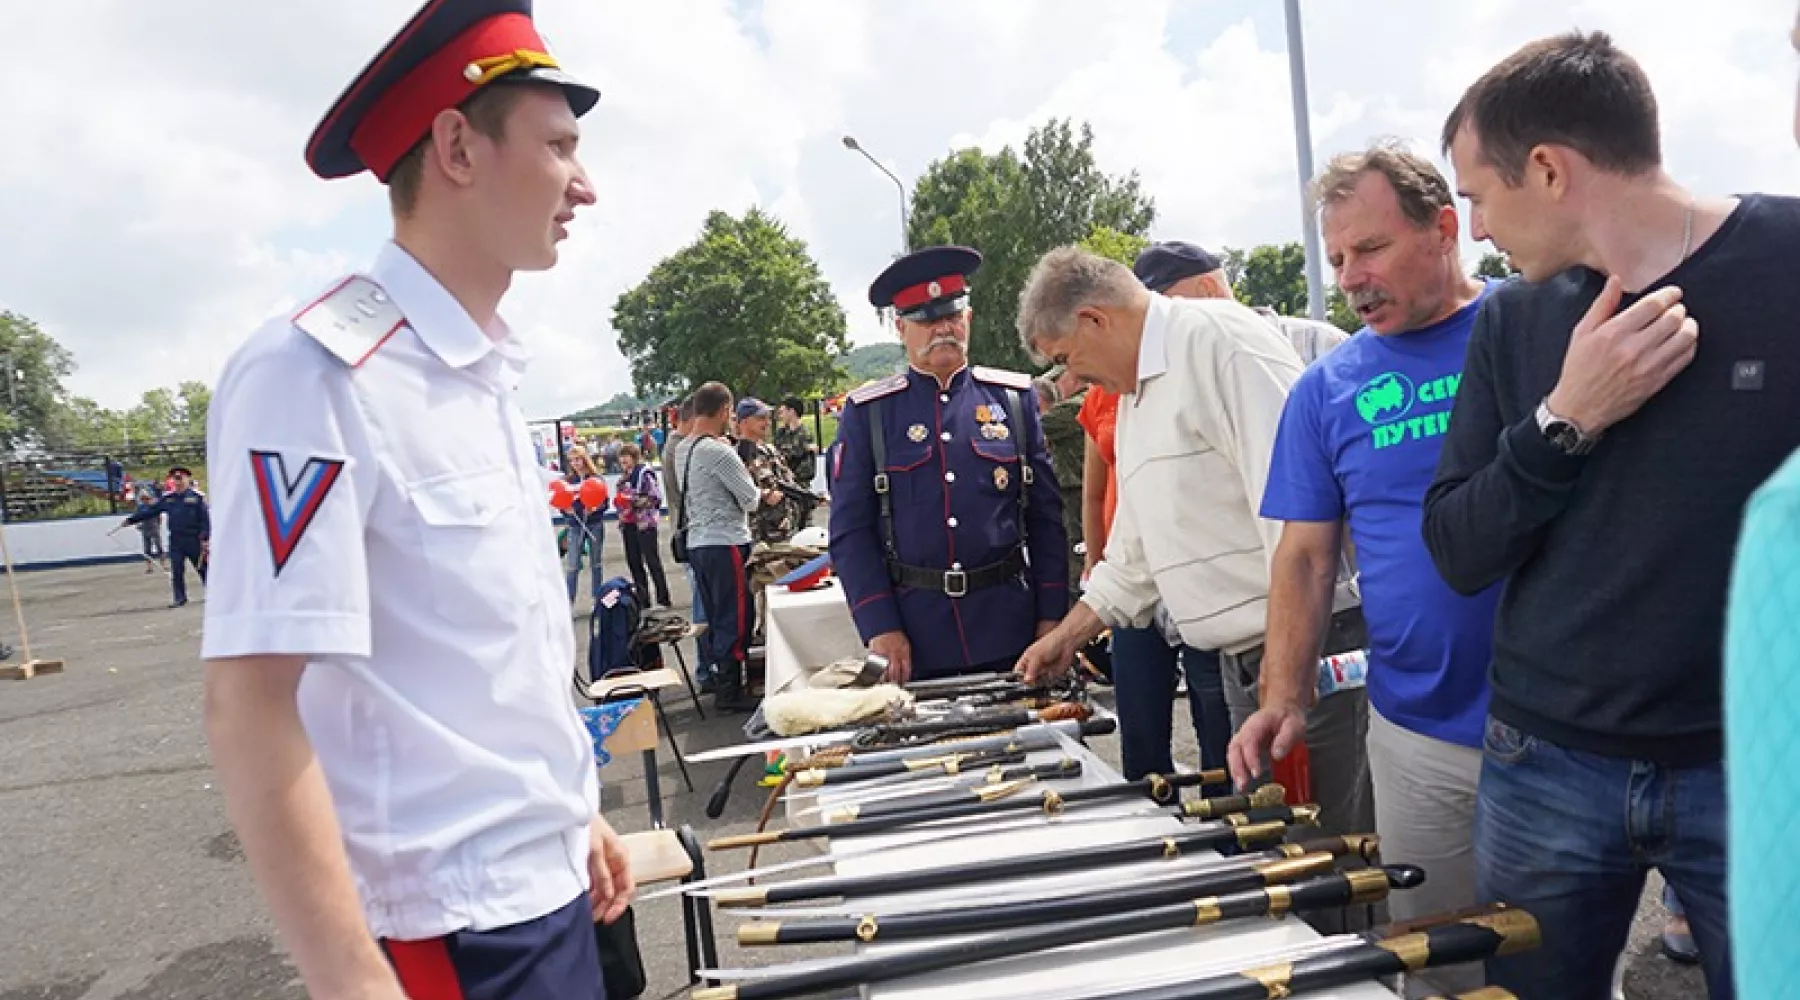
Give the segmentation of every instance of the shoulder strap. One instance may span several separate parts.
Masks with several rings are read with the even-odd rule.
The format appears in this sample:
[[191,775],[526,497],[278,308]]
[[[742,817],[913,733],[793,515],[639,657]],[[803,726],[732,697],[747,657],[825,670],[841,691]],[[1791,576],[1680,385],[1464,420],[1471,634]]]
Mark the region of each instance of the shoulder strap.
[[376,282],[362,275],[352,275],[297,313],[291,322],[319,343],[346,365],[354,368],[364,363],[406,321],[402,311]]
[[705,437],[684,438],[683,443],[688,444],[690,450],[685,462],[678,492],[680,499],[678,523],[676,529],[678,533],[686,530],[689,518],[689,506],[687,500],[687,494],[694,453],[698,445]]
[[873,461],[873,487],[877,497],[882,538],[887,559],[891,562],[898,562],[897,544],[895,539],[891,489],[891,483],[885,470],[886,458],[885,431],[882,420],[881,400],[878,396],[858,405],[866,407],[869,413],[870,444]]
[[1019,481],[1019,508],[1021,544],[1028,542],[1028,523],[1027,518],[1030,490],[1034,482],[1035,474],[1029,443],[1025,436],[1025,426],[1021,419],[1021,391],[1014,389],[1004,389],[1003,393],[1008,416],[1018,435],[1016,449],[1021,463]]

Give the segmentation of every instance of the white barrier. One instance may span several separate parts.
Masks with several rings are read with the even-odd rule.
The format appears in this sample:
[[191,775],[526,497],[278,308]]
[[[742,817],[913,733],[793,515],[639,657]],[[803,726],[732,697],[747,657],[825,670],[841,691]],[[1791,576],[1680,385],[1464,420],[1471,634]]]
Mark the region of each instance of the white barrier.
[[107,533],[119,525],[124,514],[43,521],[9,522],[4,526],[15,569],[25,569],[122,561],[135,561],[141,558],[142,538],[136,528],[127,528],[110,537]]

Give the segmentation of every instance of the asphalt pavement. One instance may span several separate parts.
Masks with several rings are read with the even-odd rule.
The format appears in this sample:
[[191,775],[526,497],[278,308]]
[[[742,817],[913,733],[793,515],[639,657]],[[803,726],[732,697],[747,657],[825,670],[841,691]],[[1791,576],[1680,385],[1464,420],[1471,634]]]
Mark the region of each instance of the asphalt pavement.
[[[200,602],[170,610],[167,577],[136,564],[21,573],[17,577],[36,655],[66,660],[64,673],[0,684],[0,1000],[301,1000],[305,995],[281,949],[225,815],[201,729]],[[725,763],[690,765],[695,790],[689,791],[667,747],[658,757],[665,822],[691,825],[704,837],[752,831],[766,796],[747,767],[719,820],[704,816],[705,801],[726,768]],[[1632,1000],[1690,1000],[1706,996],[1697,972],[1675,966],[1655,952],[1661,915],[1652,881],[1632,935],[1625,989]],[[683,929],[676,899],[640,903],[635,912],[653,999],[679,994],[688,984]],[[637,760],[620,759],[603,769],[603,811],[621,832],[650,826],[643,769]],[[742,717],[718,718],[703,698],[704,722],[681,692],[665,699],[679,744],[689,751],[740,741]],[[784,960],[794,953],[744,952],[731,943],[732,919],[718,921],[721,960],[726,966]],[[1178,760],[1194,761],[1191,729],[1177,716]],[[606,549],[608,575],[624,573],[622,546],[613,532]],[[803,856],[812,849],[801,843],[763,851],[762,862]],[[740,869],[746,860],[741,853],[707,857],[713,872]],[[665,555],[678,605],[687,604],[686,580]],[[1117,739],[1104,738],[1095,747],[1116,762]],[[17,646],[9,618],[0,615],[0,638]],[[585,637],[585,594],[573,623]]]

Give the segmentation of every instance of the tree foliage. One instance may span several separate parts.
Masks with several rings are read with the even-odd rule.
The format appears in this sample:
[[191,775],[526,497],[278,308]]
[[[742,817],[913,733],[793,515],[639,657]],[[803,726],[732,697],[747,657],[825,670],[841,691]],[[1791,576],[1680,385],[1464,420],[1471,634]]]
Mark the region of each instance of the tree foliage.
[[845,316],[803,242],[790,237],[776,219],[754,208],[738,219],[718,210],[709,215],[696,242],[661,261],[640,284],[619,296],[612,315],[621,351],[630,363],[635,391],[641,398],[669,395],[710,380],[721,380],[738,394],[774,398],[787,394],[814,394],[828,386],[837,375],[832,359],[847,350]]
[[9,454],[22,447],[39,446],[55,438],[62,413],[68,401],[62,380],[74,371],[74,363],[71,354],[27,317],[10,312],[0,312],[0,377],[7,384],[0,384],[0,439]]
[[1107,226],[1098,226],[1079,242],[1081,247],[1099,256],[1107,257],[1120,262],[1129,267],[1134,266],[1137,256],[1149,245],[1149,240],[1143,236],[1119,231]]
[[[1239,301],[1247,305],[1267,307],[1285,316],[1308,317],[1310,304],[1305,274],[1305,255],[1302,243],[1262,245],[1249,250],[1225,248],[1222,261],[1223,269]],[[1353,332],[1363,325],[1350,306],[1346,297],[1336,285],[1328,285],[1325,320],[1348,332]]]
[[878,343],[857,347],[840,358],[838,363],[852,385],[859,385],[872,379],[878,379],[897,373],[905,364],[905,347],[898,343]]
[[1519,273],[1512,266],[1508,256],[1498,252],[1485,252],[1480,259],[1474,271],[1474,277],[1503,280],[1511,277]]
[[1047,250],[1101,236],[1103,246],[1114,250],[1125,245],[1120,237],[1142,238],[1155,218],[1154,201],[1142,192],[1136,173],[1114,177],[1101,172],[1092,153],[1092,129],[1085,123],[1077,129],[1069,120],[1053,120],[1029,133],[1020,155],[1009,146],[992,155],[976,149],[961,150],[931,164],[915,185],[907,231],[912,247],[958,243],[981,251],[985,260],[972,285],[971,360],[978,364],[1028,370],[1031,362],[1019,344],[1014,323],[1018,295],[1031,268]]

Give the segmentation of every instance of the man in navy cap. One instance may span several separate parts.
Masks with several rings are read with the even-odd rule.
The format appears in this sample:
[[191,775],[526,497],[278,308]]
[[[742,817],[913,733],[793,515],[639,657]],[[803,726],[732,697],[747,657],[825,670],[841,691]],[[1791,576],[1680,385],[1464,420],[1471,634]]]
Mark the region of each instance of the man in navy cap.
[[629,862],[620,840],[599,816],[593,745],[567,693],[575,647],[541,470],[514,396],[527,352],[497,310],[515,272],[550,268],[576,209],[595,200],[576,154],[580,116],[599,96],[561,71],[537,34],[527,0],[430,0],[346,90],[307,143],[306,162],[322,178],[370,173],[388,185],[394,230],[368,270],[336,281],[304,308],[263,325],[228,361],[215,394],[207,444],[218,546],[205,622],[206,726],[229,812],[299,974],[314,998],[604,1000],[594,922],[616,920],[632,898]]
[[136,512],[125,519],[124,524],[134,525],[165,514],[168,518],[170,567],[173,592],[172,608],[179,608],[188,604],[185,565],[191,561],[203,584],[207,576],[207,559],[211,526],[206,499],[192,484],[192,472],[184,466],[177,466],[169,470],[169,479],[173,487],[156,503]]
[[960,673],[1010,670],[1023,650],[1062,619],[1068,603],[1068,553],[1058,488],[1044,440],[1029,375],[968,365],[969,277],[982,261],[976,250],[948,246],[923,249],[894,262],[871,284],[870,303],[893,310],[909,363],[908,371],[867,385],[848,395],[832,457],[831,555],[860,634],[873,652],[888,659],[888,679],[898,682]]
[[[779,452],[769,440],[772,409],[766,402],[754,397],[745,397],[735,407],[738,453],[765,499],[751,516],[751,527],[755,541],[773,544],[786,543],[800,528],[805,527],[811,513],[811,505],[802,506],[802,497],[809,495],[799,484]],[[767,498],[778,494],[781,499],[772,502]]]
[[[1178,241],[1152,243],[1141,252],[1134,263],[1134,273],[1147,288],[1171,298],[1205,299],[1210,298],[1235,300],[1236,296],[1218,258],[1195,244]],[[1306,366],[1347,339],[1348,335],[1334,325],[1309,319],[1283,316],[1268,307],[1252,304],[1252,309],[1283,334],[1295,349]]]

